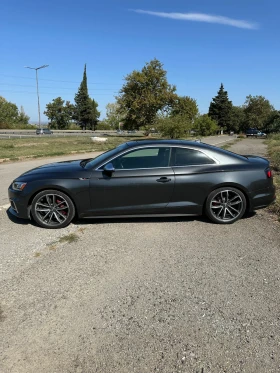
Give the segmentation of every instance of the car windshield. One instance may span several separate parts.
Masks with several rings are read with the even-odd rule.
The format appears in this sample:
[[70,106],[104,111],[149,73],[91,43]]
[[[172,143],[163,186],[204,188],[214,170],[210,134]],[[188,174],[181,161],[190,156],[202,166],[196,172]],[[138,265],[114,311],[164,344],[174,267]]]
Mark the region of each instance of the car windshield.
[[115,148],[104,153],[103,153],[95,158],[87,159],[80,162],[81,166],[87,169],[95,168],[96,166],[104,161],[108,158],[112,157],[117,154],[122,150],[128,147],[129,146],[125,143],[120,145]]

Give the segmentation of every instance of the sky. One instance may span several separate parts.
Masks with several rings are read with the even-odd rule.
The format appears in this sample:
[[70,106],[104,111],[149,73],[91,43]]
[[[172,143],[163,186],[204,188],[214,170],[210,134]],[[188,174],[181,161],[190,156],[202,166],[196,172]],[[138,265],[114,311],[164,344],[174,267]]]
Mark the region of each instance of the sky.
[[98,102],[102,119],[106,114],[106,104],[113,101],[124,83],[124,77],[134,70],[140,70],[146,63],[156,57],[163,63],[169,83],[177,86],[177,94],[196,98],[201,113],[208,112],[210,101],[216,94],[222,82],[234,105],[242,105],[247,95],[262,95],[269,99],[276,109],[280,109],[280,25],[279,20],[280,4],[279,0],[126,0],[78,0],[50,0],[43,2],[31,0],[11,0],[1,2],[0,27],[1,36],[0,51],[0,95],[18,106],[22,106],[33,122],[38,119],[35,71],[24,66],[37,67],[46,64],[50,66],[38,71],[42,120],[48,119],[43,114],[47,103],[58,97],[74,102],[74,96],[82,79],[84,64],[87,63],[87,72],[89,95]]

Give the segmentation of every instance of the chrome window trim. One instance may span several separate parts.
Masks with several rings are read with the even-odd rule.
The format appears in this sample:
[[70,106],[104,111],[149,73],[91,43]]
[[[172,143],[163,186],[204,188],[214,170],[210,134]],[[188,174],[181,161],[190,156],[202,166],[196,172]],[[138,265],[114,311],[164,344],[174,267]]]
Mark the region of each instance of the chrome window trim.
[[[119,169],[116,171],[118,171],[139,170],[165,168],[183,167],[204,166],[213,166],[221,163],[216,159],[214,157],[210,156],[207,154],[202,150],[192,147],[187,146],[169,145],[167,143],[165,147],[171,148],[169,149],[176,148],[180,148],[198,151],[202,153],[208,158],[212,159],[214,162],[214,164],[202,164],[196,165],[176,166],[160,167],[144,168],[124,169]],[[113,157],[102,164],[95,169],[95,171],[104,171],[99,168],[103,167],[106,164],[119,157],[134,150],[139,150],[149,148],[157,148],[160,146],[156,145],[152,145],[150,146],[140,146],[136,148],[131,149],[127,149],[121,153],[114,157]],[[161,146],[159,147],[163,147],[165,146]]]

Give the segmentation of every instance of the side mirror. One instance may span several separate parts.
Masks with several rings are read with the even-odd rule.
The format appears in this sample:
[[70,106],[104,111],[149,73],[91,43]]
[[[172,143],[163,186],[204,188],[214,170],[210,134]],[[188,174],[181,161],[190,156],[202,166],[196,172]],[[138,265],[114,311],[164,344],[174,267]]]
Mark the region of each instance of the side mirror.
[[112,163],[108,163],[104,166],[103,171],[109,174],[113,174],[111,173],[115,172],[115,169]]

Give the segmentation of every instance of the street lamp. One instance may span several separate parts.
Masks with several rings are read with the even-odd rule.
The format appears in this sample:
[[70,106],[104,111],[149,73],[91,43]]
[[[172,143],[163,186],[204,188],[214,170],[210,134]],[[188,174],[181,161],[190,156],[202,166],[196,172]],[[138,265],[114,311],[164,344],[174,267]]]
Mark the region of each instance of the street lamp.
[[43,65],[41,66],[36,68],[27,66],[24,67],[27,68],[31,69],[36,70],[36,78],[37,90],[38,106],[39,125],[40,130],[41,129],[41,125],[40,110],[40,102],[39,97],[38,80],[38,70],[44,68],[48,67],[50,65]]

